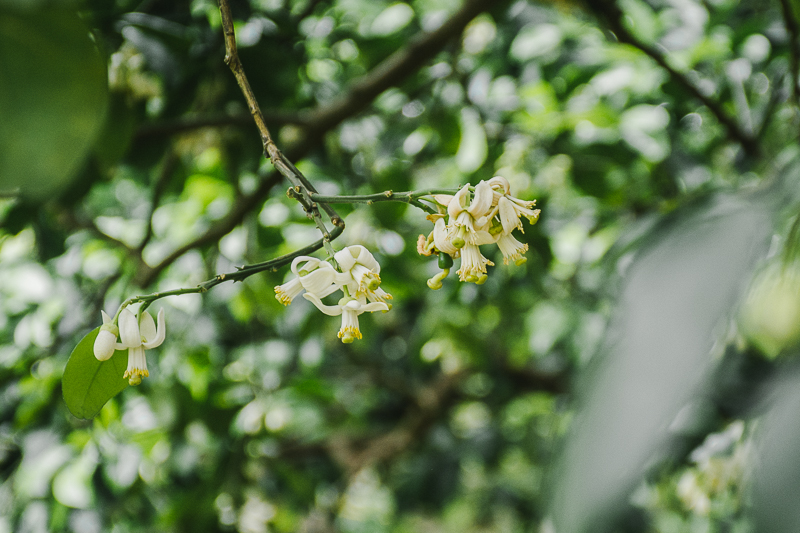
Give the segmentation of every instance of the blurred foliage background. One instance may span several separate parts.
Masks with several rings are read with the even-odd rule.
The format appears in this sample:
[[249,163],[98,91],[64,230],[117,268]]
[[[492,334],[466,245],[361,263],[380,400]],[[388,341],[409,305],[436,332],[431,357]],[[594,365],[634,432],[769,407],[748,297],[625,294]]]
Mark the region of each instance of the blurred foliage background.
[[348,227],[334,245],[365,244],[381,262],[383,287],[395,296],[391,313],[361,316],[363,340],[345,346],[335,338],[339,323],[301,299],[285,309],[273,296],[288,269],[218,286],[206,294],[166,298],[168,339],[148,354],[151,376],[108,402],[93,421],[73,418],[61,399],[61,377],[69,354],[80,339],[131,295],[196,285],[216,274],[291,252],[319,237],[261,151],[259,136],[224,57],[219,11],[213,0],[1,0],[0,5],[0,532],[431,532],[784,532],[800,530],[800,438],[797,349],[800,336],[798,43],[800,4],[794,0],[613,0],[544,2],[472,0],[236,0],[232,6],[243,65],[280,147],[323,194],[355,194],[456,186],[502,174],[516,196],[540,202],[542,220],[519,238],[531,246],[525,266],[494,266],[485,285],[461,284],[451,276],[439,292],[426,288],[437,261],[416,254],[416,237],[431,230],[423,213],[407,205],[339,206]]

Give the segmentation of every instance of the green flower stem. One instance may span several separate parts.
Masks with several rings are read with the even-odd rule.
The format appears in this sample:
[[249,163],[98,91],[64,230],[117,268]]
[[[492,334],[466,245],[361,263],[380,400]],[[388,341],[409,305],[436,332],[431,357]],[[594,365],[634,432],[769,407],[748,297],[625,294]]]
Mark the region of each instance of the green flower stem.
[[458,189],[426,189],[428,190],[397,192],[389,190],[379,193],[364,195],[351,195],[329,196],[323,195],[316,193],[310,193],[309,196],[312,201],[327,204],[346,204],[361,203],[369,205],[379,202],[401,202],[410,204],[429,213],[433,214],[437,212],[433,207],[422,202],[422,200],[434,203],[436,201],[424,197],[440,194],[447,194],[451,195],[456,193]]
[[142,303],[140,313],[155,301],[168,296],[203,293],[220,284],[229,281],[241,281],[254,274],[266,271],[275,272],[280,268],[290,263],[297,257],[315,252],[340,235],[344,230],[343,226],[335,225],[328,237],[324,237],[305,247],[279,257],[260,263],[240,267],[234,272],[220,274],[194,287],[176,289],[172,290],[145,295],[138,295],[128,299],[123,302],[113,318],[113,323],[118,323],[118,319],[122,310],[131,304]]

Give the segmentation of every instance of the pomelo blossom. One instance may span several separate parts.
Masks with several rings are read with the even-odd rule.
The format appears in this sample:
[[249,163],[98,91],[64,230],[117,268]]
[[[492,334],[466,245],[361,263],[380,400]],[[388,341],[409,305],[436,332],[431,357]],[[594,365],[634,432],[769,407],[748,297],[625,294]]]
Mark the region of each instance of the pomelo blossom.
[[[532,225],[538,220],[540,210],[534,209],[535,201],[524,201],[510,195],[510,185],[504,177],[496,176],[490,180],[479,182],[471,196],[469,184],[463,187],[453,196],[437,195],[433,198],[440,207],[440,213],[427,217],[434,222],[434,229],[428,237],[421,236],[418,243],[418,251],[423,255],[439,254],[440,260],[445,254],[451,258],[461,258],[461,267],[458,271],[460,280],[482,284],[488,279],[486,267],[494,264],[482,255],[479,246],[494,243],[498,245],[506,265],[510,260],[519,266],[526,261],[524,254],[528,249],[528,245],[520,242],[511,234],[514,229],[522,229],[521,217],[526,217]],[[442,265],[443,272],[428,280],[429,287],[436,289],[441,288],[441,280],[447,275],[448,269]],[[446,216],[442,211],[446,209]]]
[[340,299],[337,305],[325,305],[318,296],[312,293],[307,292],[302,296],[310,301],[321,311],[330,316],[342,316],[342,324],[338,334],[343,343],[351,343],[357,339],[361,339],[362,335],[359,329],[359,323],[358,316],[364,312],[389,311],[389,306],[384,302],[374,302],[368,303],[365,294],[361,293],[356,297],[350,296],[346,296]]
[[[118,320],[119,326],[114,325],[112,320],[106,313],[102,311],[103,323],[93,346],[93,351],[96,358],[101,361],[109,360],[116,350],[128,349],[128,366],[123,376],[132,385],[139,385],[143,377],[149,377],[145,354],[145,350],[160,346],[163,342],[166,334],[164,309],[159,309],[157,326],[151,315],[146,311],[141,312],[138,319],[128,308],[124,308],[119,314]],[[116,342],[118,334],[121,342]]]
[[339,287],[335,282],[337,272],[330,263],[309,256],[302,256],[294,259],[291,265],[291,270],[296,277],[285,283],[274,288],[276,299],[285,305],[289,305],[293,299],[306,290],[324,297],[336,291]]
[[[277,299],[287,305],[299,294],[314,304],[320,311],[331,316],[342,316],[342,326],[338,335],[342,342],[349,343],[362,338],[359,328],[358,316],[364,312],[387,311],[392,307],[386,302],[393,297],[380,287],[380,266],[369,251],[364,246],[356,245],[344,248],[333,255],[338,269],[328,262],[305,256],[296,258],[291,265],[296,277],[275,289]],[[325,304],[321,299],[341,289],[343,296],[336,305]]]

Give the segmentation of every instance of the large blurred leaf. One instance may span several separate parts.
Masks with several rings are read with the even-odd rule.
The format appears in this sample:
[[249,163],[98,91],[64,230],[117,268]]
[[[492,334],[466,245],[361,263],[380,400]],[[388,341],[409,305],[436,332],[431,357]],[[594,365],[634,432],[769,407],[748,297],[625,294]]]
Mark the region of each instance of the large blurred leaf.
[[756,256],[764,250],[769,230],[768,220],[761,208],[735,199],[722,198],[709,205],[678,214],[649,240],[653,243],[630,267],[622,293],[620,306],[605,350],[587,380],[582,406],[565,450],[554,512],[558,532],[603,531],[603,524],[625,508],[627,498],[649,468],[668,458],[674,450],[668,443],[677,436],[668,431],[682,407],[686,406],[702,385],[713,362],[710,349],[741,288],[743,278],[750,270]]
[[800,383],[796,372],[780,386],[774,400],[774,406],[760,429],[761,433],[757,460],[758,468],[753,471],[754,482],[753,499],[755,530],[761,533],[781,533],[791,531],[800,531],[800,463],[800,424],[797,417],[800,412]]
[[87,334],[74,349],[67,363],[62,380],[63,397],[71,413],[78,418],[89,419],[95,417],[105,403],[128,386],[128,381],[122,378],[127,366],[127,353],[117,350],[109,360],[102,362],[96,359],[93,353],[93,345],[100,328],[98,327]]
[[45,11],[17,13],[0,9],[0,136],[0,190],[20,188],[26,195],[43,197],[63,187],[74,174],[92,143],[103,121],[107,96],[107,78],[105,64],[94,44],[87,28],[73,11],[62,9],[49,9]]

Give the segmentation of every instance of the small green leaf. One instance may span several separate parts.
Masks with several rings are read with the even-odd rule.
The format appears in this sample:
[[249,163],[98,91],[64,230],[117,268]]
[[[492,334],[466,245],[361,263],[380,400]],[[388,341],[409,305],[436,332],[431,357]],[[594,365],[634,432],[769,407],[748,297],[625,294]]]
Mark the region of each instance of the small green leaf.
[[90,332],[83,338],[72,352],[65,368],[62,380],[63,396],[68,408],[73,415],[79,418],[90,419],[97,415],[105,403],[128,386],[128,382],[122,377],[127,367],[127,354],[123,351],[117,350],[109,360],[102,362],[96,359],[93,353],[93,345],[100,328],[98,327]]

